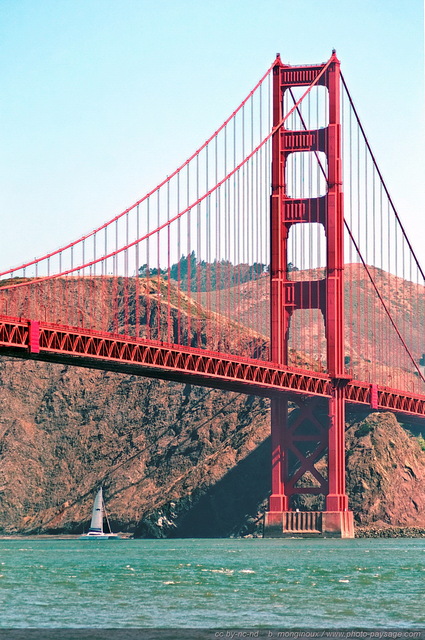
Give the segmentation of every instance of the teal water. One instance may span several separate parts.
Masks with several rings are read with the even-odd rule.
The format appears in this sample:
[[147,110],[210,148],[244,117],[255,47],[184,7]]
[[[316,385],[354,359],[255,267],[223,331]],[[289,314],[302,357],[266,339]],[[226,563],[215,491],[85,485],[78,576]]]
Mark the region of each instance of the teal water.
[[291,540],[249,539],[81,541],[77,540],[3,539],[0,543],[0,628],[54,627],[117,628],[125,627],[282,628],[425,628],[425,539]]

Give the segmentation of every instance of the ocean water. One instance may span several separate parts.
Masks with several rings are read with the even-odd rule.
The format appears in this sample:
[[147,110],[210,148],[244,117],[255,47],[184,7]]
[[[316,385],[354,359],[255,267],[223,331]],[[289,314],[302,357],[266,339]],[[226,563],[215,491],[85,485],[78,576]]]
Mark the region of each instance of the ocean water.
[[425,629],[425,539],[374,539],[340,540],[207,539],[92,541],[22,538],[0,540],[0,629],[49,628],[234,628],[255,629],[280,628],[368,629],[372,628]]

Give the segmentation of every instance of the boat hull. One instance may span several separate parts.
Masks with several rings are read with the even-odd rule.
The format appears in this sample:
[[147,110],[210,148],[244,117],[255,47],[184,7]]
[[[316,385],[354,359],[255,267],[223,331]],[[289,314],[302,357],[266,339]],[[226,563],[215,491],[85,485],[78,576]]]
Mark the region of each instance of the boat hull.
[[117,534],[99,534],[95,535],[89,534],[85,534],[80,536],[79,540],[119,540],[122,538]]

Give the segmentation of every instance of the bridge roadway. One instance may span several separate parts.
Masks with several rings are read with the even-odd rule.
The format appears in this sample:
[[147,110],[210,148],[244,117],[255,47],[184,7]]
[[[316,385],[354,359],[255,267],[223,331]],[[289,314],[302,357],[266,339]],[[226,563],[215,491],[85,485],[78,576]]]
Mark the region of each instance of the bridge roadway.
[[[251,359],[151,340],[137,339],[119,334],[102,333],[97,331],[5,316],[0,316],[0,355],[118,372],[179,382],[268,397],[283,393],[293,396],[313,396],[326,399],[332,396],[332,380],[327,374],[280,366],[271,362]],[[347,403],[362,409],[391,411],[412,422],[425,420],[425,397],[347,378],[345,383]]]

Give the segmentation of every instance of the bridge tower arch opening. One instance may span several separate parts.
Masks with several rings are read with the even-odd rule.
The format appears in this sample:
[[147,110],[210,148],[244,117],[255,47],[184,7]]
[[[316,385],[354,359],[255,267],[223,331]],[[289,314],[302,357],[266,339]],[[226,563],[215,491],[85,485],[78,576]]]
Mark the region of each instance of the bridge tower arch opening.
[[[271,401],[272,459],[272,490],[265,519],[265,536],[313,535],[354,537],[353,514],[348,509],[348,500],[345,487],[345,386],[350,381],[345,371],[344,352],[344,234],[340,105],[340,63],[334,51],[328,64],[295,67],[283,64],[278,56],[273,71],[273,114],[271,227],[271,360],[284,366],[288,364],[290,326],[296,311],[312,309],[324,317],[326,348],[326,372],[332,379],[330,398],[324,401],[315,397],[305,398],[276,394]],[[326,240],[324,277],[293,278],[287,266],[291,264],[288,240],[291,230],[306,224],[319,224],[323,227]],[[293,120],[284,118],[289,93],[294,101],[293,90],[306,89],[313,84],[327,88],[327,112],[326,127],[288,129],[287,125],[293,126]],[[288,179],[296,155],[313,153],[327,188],[309,193],[298,191]],[[324,509],[315,511],[298,510],[299,498],[306,494],[324,497]]]

